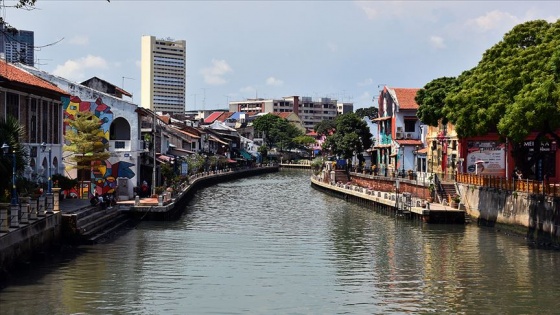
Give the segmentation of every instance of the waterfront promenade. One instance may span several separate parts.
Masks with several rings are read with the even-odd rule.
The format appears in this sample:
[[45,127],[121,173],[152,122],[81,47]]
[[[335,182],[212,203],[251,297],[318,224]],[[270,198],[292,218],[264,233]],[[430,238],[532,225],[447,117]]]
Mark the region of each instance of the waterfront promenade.
[[338,184],[325,183],[320,177],[313,175],[310,180],[313,187],[346,200],[383,210],[388,213],[394,214],[405,215],[411,218],[415,218],[428,223],[456,223],[460,224],[465,223],[465,211],[442,204],[436,203],[424,203],[424,200],[401,193],[393,192],[377,191],[355,185],[338,183]]

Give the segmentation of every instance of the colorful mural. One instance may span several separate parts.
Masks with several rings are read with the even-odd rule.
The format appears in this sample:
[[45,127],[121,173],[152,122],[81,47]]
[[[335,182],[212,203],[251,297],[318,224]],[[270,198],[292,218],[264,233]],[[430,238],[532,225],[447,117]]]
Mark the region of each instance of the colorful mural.
[[[93,167],[94,170],[91,174],[91,188],[89,192],[89,198],[96,193],[100,194],[111,193],[116,189],[118,177],[122,177],[132,179],[135,175],[134,171],[130,168],[135,165],[129,162],[119,161],[113,164],[108,160],[103,161],[99,161],[97,167]],[[79,96],[63,97],[64,123],[64,132],[68,126],[66,119],[72,120],[80,112],[93,112],[102,122],[100,129],[103,135],[103,142],[108,144],[110,127],[114,116],[110,106],[104,104],[101,98],[96,99],[94,102],[81,100]]]

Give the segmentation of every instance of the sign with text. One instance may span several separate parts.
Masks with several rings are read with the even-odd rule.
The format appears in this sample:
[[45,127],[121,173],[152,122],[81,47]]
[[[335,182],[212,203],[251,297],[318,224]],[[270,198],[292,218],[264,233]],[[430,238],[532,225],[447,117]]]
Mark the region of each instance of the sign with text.
[[467,173],[482,175],[501,176],[505,176],[505,156],[506,158],[505,149],[505,144],[495,141],[467,141],[467,155],[466,159],[467,167]]

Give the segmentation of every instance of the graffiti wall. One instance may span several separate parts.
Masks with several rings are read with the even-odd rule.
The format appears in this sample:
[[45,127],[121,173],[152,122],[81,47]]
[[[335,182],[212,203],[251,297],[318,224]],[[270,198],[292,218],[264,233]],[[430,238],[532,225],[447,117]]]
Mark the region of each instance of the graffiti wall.
[[[92,169],[90,183],[89,197],[93,196],[95,193],[99,194],[112,193],[116,189],[118,177],[131,179],[136,176],[132,168],[135,164],[123,161],[114,161],[106,160],[100,161],[96,165],[92,165]],[[93,112],[102,122],[100,129],[103,135],[102,141],[109,144],[110,127],[114,117],[111,107],[103,103],[103,99],[99,98],[94,101],[83,101],[77,96],[73,96],[63,99],[63,107],[65,123],[64,124],[64,132],[69,126],[66,119],[73,120],[79,112]]]

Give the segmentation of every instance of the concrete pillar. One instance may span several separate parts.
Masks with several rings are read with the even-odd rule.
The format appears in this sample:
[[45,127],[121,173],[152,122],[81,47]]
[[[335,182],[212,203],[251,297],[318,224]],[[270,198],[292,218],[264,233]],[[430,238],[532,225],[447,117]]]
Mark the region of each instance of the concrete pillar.
[[46,196],[46,213],[49,214],[55,213],[53,212],[54,202],[54,195],[51,193],[47,193]]
[[158,206],[163,206],[163,195],[158,195]]
[[43,217],[45,216],[46,208],[46,197],[43,195],[41,195],[38,199],[38,206],[37,204],[38,215],[39,217]]
[[21,214],[20,223],[24,224],[28,224],[29,222],[29,197],[23,197],[21,198],[20,199],[20,208]]
[[20,205],[18,204],[10,204],[10,227],[19,227],[19,223]]
[[134,205],[137,206],[140,204],[140,198],[137,194],[135,197]]
[[57,211],[56,212],[60,211],[60,192],[61,188],[52,188],[54,200],[53,198],[53,211]]
[[6,233],[4,232],[9,232],[9,224],[8,215],[9,203],[4,203],[0,204],[0,232]]
[[33,198],[31,198],[30,201],[30,206],[29,210],[30,216],[30,220],[37,220],[38,210],[38,200]]

